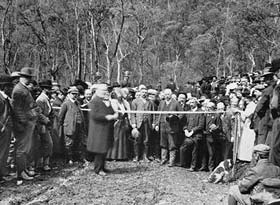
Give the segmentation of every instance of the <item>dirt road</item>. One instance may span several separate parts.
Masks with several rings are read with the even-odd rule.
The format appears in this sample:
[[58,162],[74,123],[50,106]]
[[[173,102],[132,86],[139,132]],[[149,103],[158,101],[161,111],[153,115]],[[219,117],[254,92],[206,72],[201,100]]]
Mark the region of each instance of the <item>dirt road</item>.
[[216,185],[203,182],[207,177],[208,173],[202,172],[191,173],[180,167],[175,167],[171,168],[154,163],[115,162],[108,162],[107,166],[113,172],[104,177],[94,174],[92,164],[86,169],[76,165],[72,167],[65,167],[62,169],[53,170],[51,174],[38,177],[35,182],[29,183],[16,187],[14,181],[0,185],[0,204],[27,204],[31,205],[44,204],[117,204],[123,205],[130,204],[149,204],[167,205],[171,204],[180,205],[186,204],[195,205],[207,204],[212,205],[226,204],[228,185]]

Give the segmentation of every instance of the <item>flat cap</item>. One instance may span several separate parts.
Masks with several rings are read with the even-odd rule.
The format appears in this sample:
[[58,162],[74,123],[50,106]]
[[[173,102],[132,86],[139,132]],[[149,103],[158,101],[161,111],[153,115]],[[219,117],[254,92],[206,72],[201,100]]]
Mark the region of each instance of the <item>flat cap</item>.
[[140,84],[138,90],[141,91],[139,90],[145,89],[146,90],[147,89],[145,85],[141,84],[141,86]]
[[79,92],[76,86],[73,86],[68,89],[68,93],[74,93],[78,94]]
[[258,153],[265,154],[269,153],[270,149],[270,147],[264,144],[259,144],[255,146],[254,145],[253,151]]
[[151,95],[157,95],[158,91],[157,93],[157,90],[153,89],[148,89],[148,94]]

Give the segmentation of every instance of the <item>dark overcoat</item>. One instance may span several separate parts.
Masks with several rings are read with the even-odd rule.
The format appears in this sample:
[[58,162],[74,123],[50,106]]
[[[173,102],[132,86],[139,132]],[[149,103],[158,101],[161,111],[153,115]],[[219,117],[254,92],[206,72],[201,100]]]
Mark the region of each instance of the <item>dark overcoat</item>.
[[[69,99],[67,99],[61,106],[60,112],[59,115],[59,121],[60,125],[63,125],[63,130],[65,135],[69,135],[70,136],[74,134],[76,130],[77,118],[77,113],[79,112],[82,118],[82,123],[84,122],[84,118],[83,113],[81,110],[78,102],[73,102]],[[84,124],[81,125],[84,126]]]
[[90,152],[97,153],[101,153],[103,154],[107,153],[108,149],[112,146],[114,138],[114,121],[109,121],[104,117],[107,115],[114,114],[114,111],[111,105],[107,107],[103,101],[102,100],[102,99],[96,96],[92,100],[89,104],[89,108],[91,109],[89,116],[89,129],[88,133],[87,150]]
[[270,115],[270,109],[269,104],[272,97],[273,89],[273,85],[271,85],[264,90],[262,95],[256,106],[255,111],[256,115],[253,120],[254,120],[254,125],[257,126],[253,128],[257,131],[257,139],[256,143],[259,144],[265,144],[268,136],[268,132],[272,129],[272,123],[273,125],[272,119]]

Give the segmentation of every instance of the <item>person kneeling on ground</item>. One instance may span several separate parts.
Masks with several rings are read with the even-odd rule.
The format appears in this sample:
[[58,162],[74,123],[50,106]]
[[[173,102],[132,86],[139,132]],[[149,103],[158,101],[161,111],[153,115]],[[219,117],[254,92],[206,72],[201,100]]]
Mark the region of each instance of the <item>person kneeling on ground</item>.
[[238,184],[231,187],[229,191],[228,204],[231,205],[237,205],[238,203],[243,204],[251,204],[250,201],[250,196],[258,192],[257,187],[261,180],[268,178],[274,178],[279,176],[280,174],[280,167],[274,165],[270,162],[268,160],[270,148],[269,146],[263,144],[259,144],[254,147],[253,158],[254,161],[255,159],[256,165],[248,170],[244,177]]

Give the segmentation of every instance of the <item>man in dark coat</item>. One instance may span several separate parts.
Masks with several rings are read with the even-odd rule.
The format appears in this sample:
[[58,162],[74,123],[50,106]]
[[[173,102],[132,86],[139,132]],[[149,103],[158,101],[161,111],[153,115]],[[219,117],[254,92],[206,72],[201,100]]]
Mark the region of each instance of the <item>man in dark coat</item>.
[[[256,144],[265,144],[269,135],[269,134],[272,130],[272,120],[270,114],[270,109],[269,104],[272,97],[273,89],[275,85],[275,81],[272,79],[273,75],[273,72],[267,71],[265,70],[262,76],[267,83],[271,85],[264,89],[255,109],[254,123],[255,125],[254,129],[256,130]],[[270,139],[267,140],[270,142]]]
[[53,112],[50,100],[50,91],[52,87],[52,84],[50,80],[40,82],[39,85],[42,90],[41,94],[37,97],[36,102],[39,107],[40,107],[41,111],[41,113],[45,119],[45,120],[39,122],[37,126],[38,128],[39,143],[37,148],[39,152],[39,157],[42,157],[43,163],[43,170],[45,171],[49,171],[51,170],[49,161],[52,154],[53,147],[53,143],[50,131],[51,131],[50,127],[53,116]]
[[30,154],[32,145],[32,137],[38,115],[36,109],[36,103],[33,98],[29,89],[28,90],[28,85],[34,75],[34,68],[25,67],[21,69],[20,75],[21,75],[19,83],[14,87],[12,94],[12,105],[14,113],[14,129],[13,129],[16,140],[16,160],[18,181],[17,182],[18,185],[22,184],[22,180],[31,180],[34,178],[28,175],[28,169],[27,171],[28,162],[28,158]]
[[[178,137],[180,133],[180,124],[179,122],[182,117],[182,115],[169,114],[160,114],[156,116],[155,125],[155,130],[158,131],[160,130],[160,134],[161,156],[161,163],[162,165],[166,163],[167,161],[168,151],[169,153],[169,166],[174,166],[175,160],[176,159],[177,143]],[[178,102],[172,98],[171,99],[172,93],[171,89],[165,89],[164,91],[165,99],[160,102],[158,109],[160,111],[182,111],[182,108]]]
[[268,160],[269,152],[270,149],[269,146],[263,144],[259,144],[254,147],[253,157],[255,162],[257,163],[254,167],[250,168],[245,174],[244,178],[240,181],[239,181],[238,185],[234,185],[230,188],[229,193],[228,204],[231,205],[237,205],[238,203],[243,204],[251,204],[250,200],[250,196],[257,193],[261,191],[260,186],[257,186],[260,184],[261,180],[268,178],[279,178],[280,172],[280,167],[274,165]]
[[94,155],[94,169],[95,173],[103,176],[106,175],[105,163],[105,159],[107,154],[107,152],[112,145],[114,140],[113,136],[114,132],[114,122],[118,117],[118,113],[115,113],[110,103],[109,99],[109,95],[108,88],[106,84],[99,84],[96,89],[95,95],[89,105],[89,107],[91,110],[89,116],[89,128],[87,146],[87,151]]
[[[218,147],[219,143],[220,134],[222,129],[222,122],[220,116],[220,114],[216,113],[208,113],[206,114],[205,115],[205,132],[204,132],[206,143],[208,154],[208,164],[207,161],[207,155],[203,154],[202,164],[200,170],[201,171],[206,171],[210,170],[210,172],[212,172],[218,163],[217,162],[217,154],[218,149],[221,149],[221,147]],[[207,111],[214,111],[215,109],[215,104],[212,102],[208,102],[206,105]]]
[[9,97],[11,93],[13,85],[11,76],[5,75],[0,75],[0,137],[0,181],[4,180],[6,175],[8,174],[7,167],[7,162],[9,151],[9,147],[11,139],[12,121],[12,111]]
[[[151,145],[151,133],[153,124],[153,115],[144,113],[135,113],[131,114],[131,125],[133,129],[137,129],[140,133],[140,137],[134,139],[134,148],[135,156],[134,161],[139,161],[141,157],[142,153],[142,149],[143,151],[143,160],[148,161],[150,147]],[[155,106],[152,102],[147,99],[147,90],[144,86],[140,91],[140,97],[133,100],[131,106],[131,110],[140,111],[154,111],[155,107]],[[141,148],[144,147],[144,149]]]
[[273,119],[272,133],[271,150],[270,155],[270,159],[272,163],[278,166],[280,166],[280,86],[279,82],[280,78],[280,59],[277,59],[272,61],[272,71],[275,73],[276,83],[273,89],[273,93],[270,102],[271,115]]
[[77,99],[78,99],[79,92],[77,88],[74,86],[68,90],[68,99],[62,104],[61,109],[59,115],[59,120],[60,124],[63,128],[63,130],[65,137],[65,141],[66,157],[69,165],[73,164],[74,157],[77,160],[83,160],[83,157],[80,152],[81,148],[82,138],[85,131],[84,128],[84,117],[82,112],[80,108],[80,105]]
[[[63,154],[63,143],[64,145],[63,138],[63,133],[62,129],[59,124],[59,109],[55,108],[54,110],[53,108],[53,123],[51,132],[51,136],[53,141],[53,153],[56,154]],[[55,97],[52,102],[52,107],[61,107],[61,106],[64,101],[66,94],[67,93],[62,90],[55,90],[57,91],[52,91],[56,93]]]
[[[184,117],[186,117],[184,128],[183,127],[185,134],[185,139],[183,143],[180,148],[180,164],[183,168],[188,166],[186,162],[191,153],[191,166],[189,170],[190,171],[196,171],[197,167],[198,152],[200,141],[202,140],[204,127],[205,127],[205,116],[202,114],[198,113],[194,113],[192,114],[188,114]],[[192,98],[194,99],[190,99],[188,103],[190,104],[191,110],[193,112],[199,111],[198,107],[198,103],[196,98]]]

